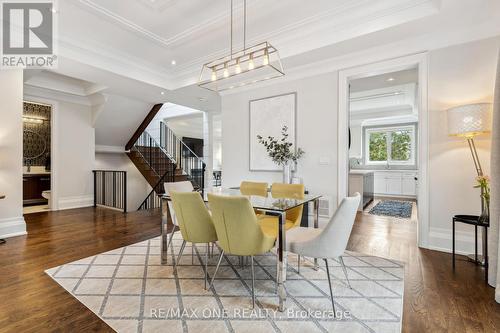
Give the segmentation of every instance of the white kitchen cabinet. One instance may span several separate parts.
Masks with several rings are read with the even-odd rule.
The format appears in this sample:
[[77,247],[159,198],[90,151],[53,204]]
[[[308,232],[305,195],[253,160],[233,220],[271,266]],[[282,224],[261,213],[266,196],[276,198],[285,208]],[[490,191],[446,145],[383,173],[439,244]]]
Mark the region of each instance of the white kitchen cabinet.
[[415,197],[417,194],[417,186],[415,178],[417,177],[418,173],[417,171],[398,171],[394,170],[388,171],[383,170],[379,171],[374,171],[374,189],[375,195],[388,196],[402,196]]
[[402,178],[400,174],[390,174],[385,177],[386,183],[386,193],[392,195],[398,195],[402,194]]
[[349,174],[349,185],[348,183],[349,191],[349,196],[353,196],[357,192],[361,194],[361,200],[357,211],[361,211],[373,200],[374,184],[374,176],[373,172],[369,171],[359,170],[352,170]]
[[416,177],[416,173],[404,173],[402,176],[402,195],[406,195],[413,196],[417,194]]

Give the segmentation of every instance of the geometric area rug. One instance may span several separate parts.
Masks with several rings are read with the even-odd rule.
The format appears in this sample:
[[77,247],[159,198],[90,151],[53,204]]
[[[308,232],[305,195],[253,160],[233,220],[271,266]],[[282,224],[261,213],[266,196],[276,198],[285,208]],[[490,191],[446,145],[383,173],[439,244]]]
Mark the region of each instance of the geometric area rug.
[[[197,245],[193,250],[188,243],[177,269],[172,266],[172,249],[177,255],[182,241],[178,231],[169,250],[168,265],[160,265],[160,241],[159,237],[52,268],[46,271],[56,282],[118,332],[267,332],[400,332],[404,289],[404,264],[392,260],[350,252],[345,253],[344,258],[352,288],[348,287],[340,264],[333,260],[329,261],[336,312],[334,319],[329,294],[328,282],[323,261],[319,261],[320,267],[317,271],[310,260],[301,260],[300,275],[297,270],[297,255],[289,254],[286,288],[288,293],[285,312],[276,311],[278,302],[275,283],[276,269],[276,256],[271,253],[255,257],[255,278],[256,304],[255,309],[251,309],[251,271],[249,266],[241,268],[238,257],[228,256],[224,258],[212,288],[206,292],[204,288],[204,267],[199,262],[204,262],[206,246]],[[209,276],[214,272],[219,252],[214,248],[214,255],[209,260]]]

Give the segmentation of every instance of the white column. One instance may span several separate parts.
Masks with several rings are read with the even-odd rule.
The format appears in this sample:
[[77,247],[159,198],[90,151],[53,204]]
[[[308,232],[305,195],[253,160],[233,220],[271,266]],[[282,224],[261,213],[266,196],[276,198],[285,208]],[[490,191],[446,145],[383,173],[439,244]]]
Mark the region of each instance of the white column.
[[204,144],[203,149],[203,158],[206,164],[205,175],[205,188],[210,189],[213,187],[213,139],[214,135],[213,126],[213,115],[209,112],[204,112],[203,119],[203,140]]
[[22,121],[23,107],[23,71],[19,69],[12,69],[10,70],[0,70],[0,99],[2,102],[0,112],[2,121],[0,123],[0,195],[6,195],[5,199],[0,200],[0,238],[4,238],[26,234],[26,226],[23,215],[23,125]]

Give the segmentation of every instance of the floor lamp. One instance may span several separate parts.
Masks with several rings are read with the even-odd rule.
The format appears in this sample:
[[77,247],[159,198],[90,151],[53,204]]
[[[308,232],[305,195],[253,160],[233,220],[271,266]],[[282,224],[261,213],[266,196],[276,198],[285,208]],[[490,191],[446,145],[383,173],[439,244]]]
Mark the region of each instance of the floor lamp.
[[[478,176],[484,176],[483,172],[474,141],[474,137],[491,132],[491,114],[492,104],[488,103],[478,103],[459,106],[452,108],[447,111],[448,121],[448,132],[450,136],[457,136],[465,138],[467,140],[471,153],[476,171]],[[486,233],[483,233],[483,253],[486,253],[484,247],[486,243],[484,238]],[[484,263],[484,258],[480,258],[480,262]],[[484,209],[483,204],[483,200],[481,200],[482,210]],[[474,256],[469,256],[470,258]]]

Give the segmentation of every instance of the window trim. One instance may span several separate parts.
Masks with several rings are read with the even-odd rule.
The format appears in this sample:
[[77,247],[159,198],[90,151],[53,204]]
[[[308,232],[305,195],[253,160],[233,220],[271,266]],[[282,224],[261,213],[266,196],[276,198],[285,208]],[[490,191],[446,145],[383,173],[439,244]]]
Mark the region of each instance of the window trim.
[[[365,165],[379,166],[383,165],[408,166],[416,166],[417,140],[417,124],[415,123],[406,124],[402,124],[386,126],[369,126],[363,127],[363,146],[362,152],[363,160]],[[384,132],[389,134],[399,130],[411,130],[411,143],[412,141],[410,156],[410,160],[406,161],[397,161],[391,159],[392,139],[392,135],[387,135],[387,155],[388,159],[384,161],[369,161],[369,143],[370,133],[377,133]]]

